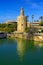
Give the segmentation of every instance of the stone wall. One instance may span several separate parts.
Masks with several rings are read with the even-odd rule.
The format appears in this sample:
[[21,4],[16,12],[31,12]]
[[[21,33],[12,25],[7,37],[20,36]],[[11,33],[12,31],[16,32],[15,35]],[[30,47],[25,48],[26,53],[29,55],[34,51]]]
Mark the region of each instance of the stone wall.
[[16,33],[12,34],[8,34],[7,37],[16,38],[21,38],[30,40],[39,41],[43,41],[43,36],[42,35],[38,36],[40,35],[33,35],[26,33]]
[[34,36],[34,40],[37,41],[43,41],[43,36]]

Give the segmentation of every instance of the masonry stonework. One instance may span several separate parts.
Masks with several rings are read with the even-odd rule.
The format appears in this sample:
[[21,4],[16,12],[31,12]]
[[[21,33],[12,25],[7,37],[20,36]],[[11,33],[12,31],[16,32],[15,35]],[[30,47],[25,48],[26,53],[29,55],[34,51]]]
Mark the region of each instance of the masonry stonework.
[[21,9],[20,14],[21,15],[17,17],[17,31],[20,32],[24,32],[27,26],[27,16],[24,16],[24,11],[22,7]]

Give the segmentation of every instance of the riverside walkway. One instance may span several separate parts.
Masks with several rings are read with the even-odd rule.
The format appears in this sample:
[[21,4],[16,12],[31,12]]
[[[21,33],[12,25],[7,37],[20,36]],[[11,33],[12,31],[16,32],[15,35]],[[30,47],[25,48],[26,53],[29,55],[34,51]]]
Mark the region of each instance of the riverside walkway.
[[43,36],[43,33],[36,33],[33,35],[38,36]]

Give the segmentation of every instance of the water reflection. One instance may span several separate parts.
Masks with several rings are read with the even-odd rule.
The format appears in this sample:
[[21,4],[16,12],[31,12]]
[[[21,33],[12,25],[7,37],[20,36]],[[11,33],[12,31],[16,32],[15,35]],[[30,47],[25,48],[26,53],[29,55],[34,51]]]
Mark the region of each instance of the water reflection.
[[34,42],[34,45],[39,47],[42,48],[43,46],[43,42]]
[[4,39],[0,39],[0,45],[3,45],[5,41],[5,39],[3,40]]
[[[7,57],[6,58],[7,60],[11,60],[11,62],[10,61],[7,63],[10,63],[9,65],[11,65],[11,63],[13,63],[15,63],[12,65],[27,65],[28,62],[28,65],[35,65],[36,62],[38,62],[38,60],[41,61],[40,58],[42,58],[43,57],[43,42],[38,42],[32,41],[21,39],[0,39],[0,50],[1,54],[0,52],[0,57],[4,57],[3,58],[5,57],[5,53]],[[4,60],[5,60],[5,59],[4,58]],[[1,60],[0,59],[0,61],[1,61]],[[7,61],[6,60],[6,62],[7,62]],[[35,62],[35,63],[34,64],[34,62]],[[16,63],[18,64],[15,64]],[[43,59],[42,59],[42,60],[43,60]]]
[[36,49],[34,45],[34,41],[31,41],[22,39],[18,39],[16,40],[17,42],[17,52],[21,61],[22,61],[27,52],[29,53],[30,52],[35,52]]
[[25,53],[26,47],[26,41],[22,39],[17,39],[17,52],[19,56],[21,61],[23,60],[23,57]]

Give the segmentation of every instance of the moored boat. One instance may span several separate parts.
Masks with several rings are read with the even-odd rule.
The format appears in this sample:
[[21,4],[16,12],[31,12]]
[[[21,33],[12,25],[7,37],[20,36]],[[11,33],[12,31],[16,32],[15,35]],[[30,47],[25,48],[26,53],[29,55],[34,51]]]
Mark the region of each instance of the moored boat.
[[7,38],[7,33],[3,32],[0,32],[0,39],[3,38]]

